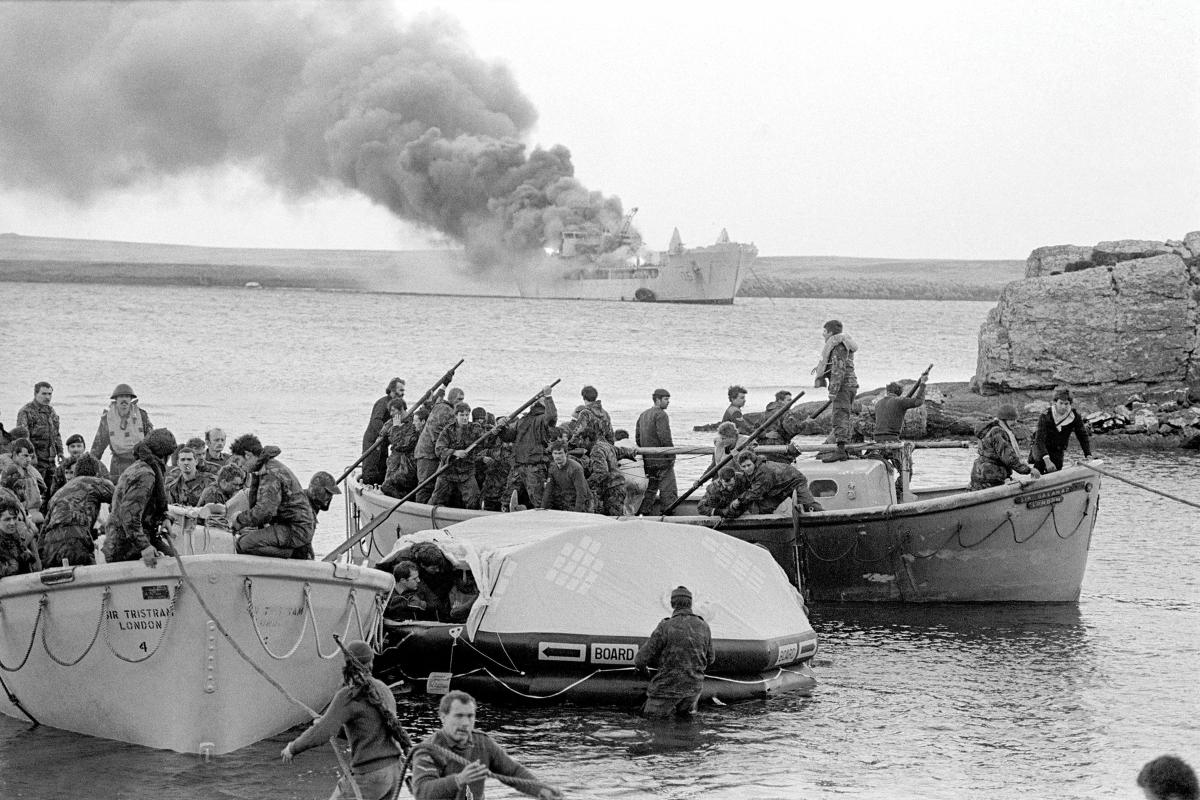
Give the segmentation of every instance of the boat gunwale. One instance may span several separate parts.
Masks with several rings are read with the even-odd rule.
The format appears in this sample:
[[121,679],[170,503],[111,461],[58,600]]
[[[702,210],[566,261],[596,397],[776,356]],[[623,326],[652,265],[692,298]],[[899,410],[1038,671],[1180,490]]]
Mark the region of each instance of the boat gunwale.
[[[261,556],[220,553],[181,556],[186,567],[200,564],[199,575],[213,574],[208,561],[229,562],[257,567],[253,569],[217,569],[218,574],[240,578],[291,579],[311,585],[360,588],[382,593],[390,592],[393,579],[390,573],[357,565],[294,559],[273,559]],[[88,589],[127,584],[143,584],[158,581],[185,580],[173,558],[167,557],[161,566],[138,571],[141,560],[71,567],[73,580],[47,584],[41,577],[65,569],[58,567],[6,578],[0,584],[0,602],[33,595],[49,594],[73,588]],[[188,570],[188,575],[196,581],[197,571]],[[297,565],[308,564],[297,571]],[[296,574],[309,571],[313,574]]]

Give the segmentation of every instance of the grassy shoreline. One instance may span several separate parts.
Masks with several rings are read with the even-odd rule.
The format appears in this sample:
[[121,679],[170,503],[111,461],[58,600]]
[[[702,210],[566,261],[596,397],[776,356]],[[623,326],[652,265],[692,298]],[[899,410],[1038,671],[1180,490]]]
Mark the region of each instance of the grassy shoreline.
[[[252,282],[267,288],[294,288],[341,291],[517,296],[515,283],[502,273],[482,274],[469,270],[460,254],[451,250],[363,251],[222,248],[46,238],[0,234],[0,282],[35,282],[181,286],[241,287]],[[794,257],[764,257],[756,260],[739,293],[740,297],[968,300],[995,301],[1006,283],[1023,277],[1024,261],[981,261],[798,256]]]

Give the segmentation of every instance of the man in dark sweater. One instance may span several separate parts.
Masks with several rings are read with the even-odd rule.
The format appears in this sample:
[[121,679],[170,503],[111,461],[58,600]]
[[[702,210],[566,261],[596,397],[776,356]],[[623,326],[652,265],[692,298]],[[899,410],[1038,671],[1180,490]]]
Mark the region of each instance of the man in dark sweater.
[[505,750],[486,734],[474,730],[476,703],[469,694],[456,690],[443,696],[438,707],[443,728],[417,745],[413,758],[413,792],[416,800],[434,800],[467,797],[484,800],[484,782],[489,773],[514,779],[505,782],[522,793],[545,800],[559,800],[563,796],[559,790],[541,783],[532,772],[510,757]]
[[887,385],[887,394],[876,403],[874,408],[875,424],[874,440],[878,442],[899,442],[906,412],[910,409],[923,405],[925,400],[925,384],[922,380],[912,398],[901,396],[902,388],[899,383],[892,382]]
[[[644,455],[643,464],[648,484],[638,513],[642,515],[657,515],[665,513],[665,509],[673,504],[678,496],[674,465],[675,455]],[[672,447],[673,443],[669,420],[666,410],[670,402],[670,393],[664,389],[656,389],[652,395],[653,405],[638,417],[634,439],[639,447]]]

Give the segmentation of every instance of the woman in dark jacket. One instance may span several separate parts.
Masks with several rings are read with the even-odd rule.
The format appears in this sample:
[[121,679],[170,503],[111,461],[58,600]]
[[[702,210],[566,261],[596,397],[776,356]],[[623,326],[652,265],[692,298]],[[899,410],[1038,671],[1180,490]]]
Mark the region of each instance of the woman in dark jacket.
[[1037,428],[1028,461],[1044,473],[1063,469],[1064,455],[1072,433],[1076,436],[1085,458],[1091,458],[1090,436],[1086,424],[1072,405],[1072,395],[1067,387],[1057,387],[1054,392],[1051,406],[1039,418]]

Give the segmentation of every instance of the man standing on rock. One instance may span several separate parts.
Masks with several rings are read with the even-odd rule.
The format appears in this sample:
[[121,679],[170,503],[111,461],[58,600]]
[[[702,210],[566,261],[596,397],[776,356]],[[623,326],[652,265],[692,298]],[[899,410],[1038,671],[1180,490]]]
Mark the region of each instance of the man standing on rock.
[[[665,509],[673,504],[678,496],[676,480],[673,468],[675,460],[675,455],[644,455],[643,462],[648,484],[638,513],[642,515],[656,515],[665,513]],[[653,406],[640,415],[636,425],[635,440],[638,447],[673,447],[669,418],[666,412],[671,397],[669,391],[659,388],[652,393]]]
[[828,386],[833,426],[832,436],[838,448],[835,458],[829,460],[843,460],[847,458],[845,444],[853,440],[853,429],[851,417],[851,408],[858,386],[854,363],[854,356],[858,346],[848,334],[843,333],[843,324],[837,320],[828,320],[823,327],[824,344],[819,362],[812,372],[818,376],[814,384],[817,388]]
[[60,419],[51,404],[53,388],[46,380],[35,383],[33,400],[21,408],[17,414],[16,425],[27,429],[27,438],[33,443],[37,470],[42,476],[46,487],[52,486],[56,466],[63,458],[63,444],[60,432]]

